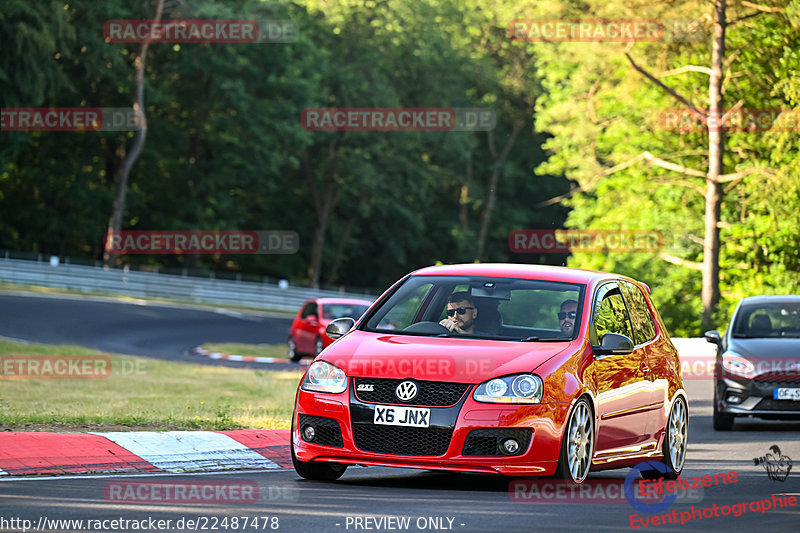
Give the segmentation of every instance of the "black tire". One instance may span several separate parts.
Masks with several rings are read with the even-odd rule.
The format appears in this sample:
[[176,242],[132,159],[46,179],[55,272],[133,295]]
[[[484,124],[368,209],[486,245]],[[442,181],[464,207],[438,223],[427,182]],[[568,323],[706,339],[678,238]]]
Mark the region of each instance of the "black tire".
[[[566,480],[576,484],[582,483],[586,478],[591,468],[594,449],[594,414],[588,401],[584,398],[579,398],[568,418],[562,440],[561,450],[555,475],[557,478]],[[572,454],[574,467],[577,462],[577,472],[574,472],[570,465],[570,458]]]
[[294,468],[297,474],[306,479],[324,481],[334,481],[340,478],[344,474],[347,469],[347,464],[320,462],[305,462],[300,460],[296,457],[293,445],[293,429],[290,443],[291,455]]
[[290,336],[287,342],[288,346],[288,356],[292,362],[297,362],[301,360],[302,356],[296,349],[296,345],[292,337]]
[[[678,397],[675,401],[670,412],[665,429],[665,435],[662,447],[663,458],[661,462],[663,468],[659,469],[641,470],[641,476],[645,479],[676,479],[681,473],[685,463],[686,443],[686,438],[688,435],[688,407],[683,397]],[[673,463],[672,454],[671,450],[678,445],[678,438],[676,438],[674,428],[671,430],[674,421],[673,419],[676,414],[680,416],[681,410],[683,414],[682,421],[682,434],[680,437],[680,443],[681,451],[676,454],[677,465]]]
[[718,431],[731,431],[733,428],[735,415],[723,413],[718,410],[718,405],[716,391],[715,391],[713,403],[713,428]]

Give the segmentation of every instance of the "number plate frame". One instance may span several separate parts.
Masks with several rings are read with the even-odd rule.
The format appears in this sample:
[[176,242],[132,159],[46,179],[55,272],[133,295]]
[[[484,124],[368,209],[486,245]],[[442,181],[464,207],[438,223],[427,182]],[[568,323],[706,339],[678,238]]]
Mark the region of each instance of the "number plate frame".
[[430,408],[411,407],[387,405],[376,405],[374,410],[373,423],[377,425],[385,425],[405,427],[411,427],[426,428],[430,427],[430,422],[431,412]]

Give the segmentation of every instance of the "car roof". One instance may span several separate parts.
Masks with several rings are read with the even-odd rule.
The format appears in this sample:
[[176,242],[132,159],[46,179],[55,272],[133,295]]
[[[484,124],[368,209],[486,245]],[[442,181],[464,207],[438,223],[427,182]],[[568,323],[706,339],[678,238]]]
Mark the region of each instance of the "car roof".
[[631,279],[625,276],[604,272],[556,266],[503,263],[470,263],[472,264],[441,265],[426,267],[412,272],[413,275],[452,275],[521,278],[588,284],[609,278]]
[[800,303],[800,295],[760,295],[756,296],[746,297],[740,301],[740,305],[744,305],[768,303]]

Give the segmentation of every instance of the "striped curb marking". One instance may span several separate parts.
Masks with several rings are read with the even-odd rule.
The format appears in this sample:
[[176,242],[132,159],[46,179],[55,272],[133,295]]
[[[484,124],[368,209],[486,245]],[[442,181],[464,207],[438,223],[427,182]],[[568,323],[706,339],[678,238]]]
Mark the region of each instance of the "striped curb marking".
[[290,468],[292,464],[289,448],[289,430],[238,430],[234,431],[193,431],[77,433],[19,432],[0,433],[0,476],[14,476],[39,474],[165,472],[217,471],[235,469],[270,469]]
[[224,434],[208,431],[169,431],[167,432],[113,432],[99,434],[142,458],[162,470],[172,472],[206,471],[236,469],[269,469],[280,468],[277,464]]
[[156,467],[122,447],[101,436],[84,433],[6,432],[0,434],[0,467],[8,475],[81,473],[90,472],[126,472],[159,471]]
[[[289,364],[293,362],[287,358],[279,358],[255,356],[247,356],[226,354],[219,352],[208,352],[200,346],[198,346],[189,350],[189,354],[196,355],[205,356],[211,359],[218,360],[225,360],[241,362],[250,362],[271,364],[278,363]],[[310,359],[302,359],[298,362],[300,366],[305,366],[310,365],[311,361]]]

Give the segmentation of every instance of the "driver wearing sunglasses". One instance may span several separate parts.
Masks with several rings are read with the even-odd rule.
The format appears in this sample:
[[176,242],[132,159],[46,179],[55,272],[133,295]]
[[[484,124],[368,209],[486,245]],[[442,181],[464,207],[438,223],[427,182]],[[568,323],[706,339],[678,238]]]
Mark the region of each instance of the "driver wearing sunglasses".
[[446,315],[448,317],[440,321],[440,324],[452,332],[461,334],[478,335],[484,334],[475,330],[474,322],[478,312],[470,295],[466,291],[452,293],[448,299]]
[[577,306],[578,302],[575,300],[566,300],[561,305],[560,312],[558,313],[559,325],[562,333],[568,337],[572,337],[577,316]]

